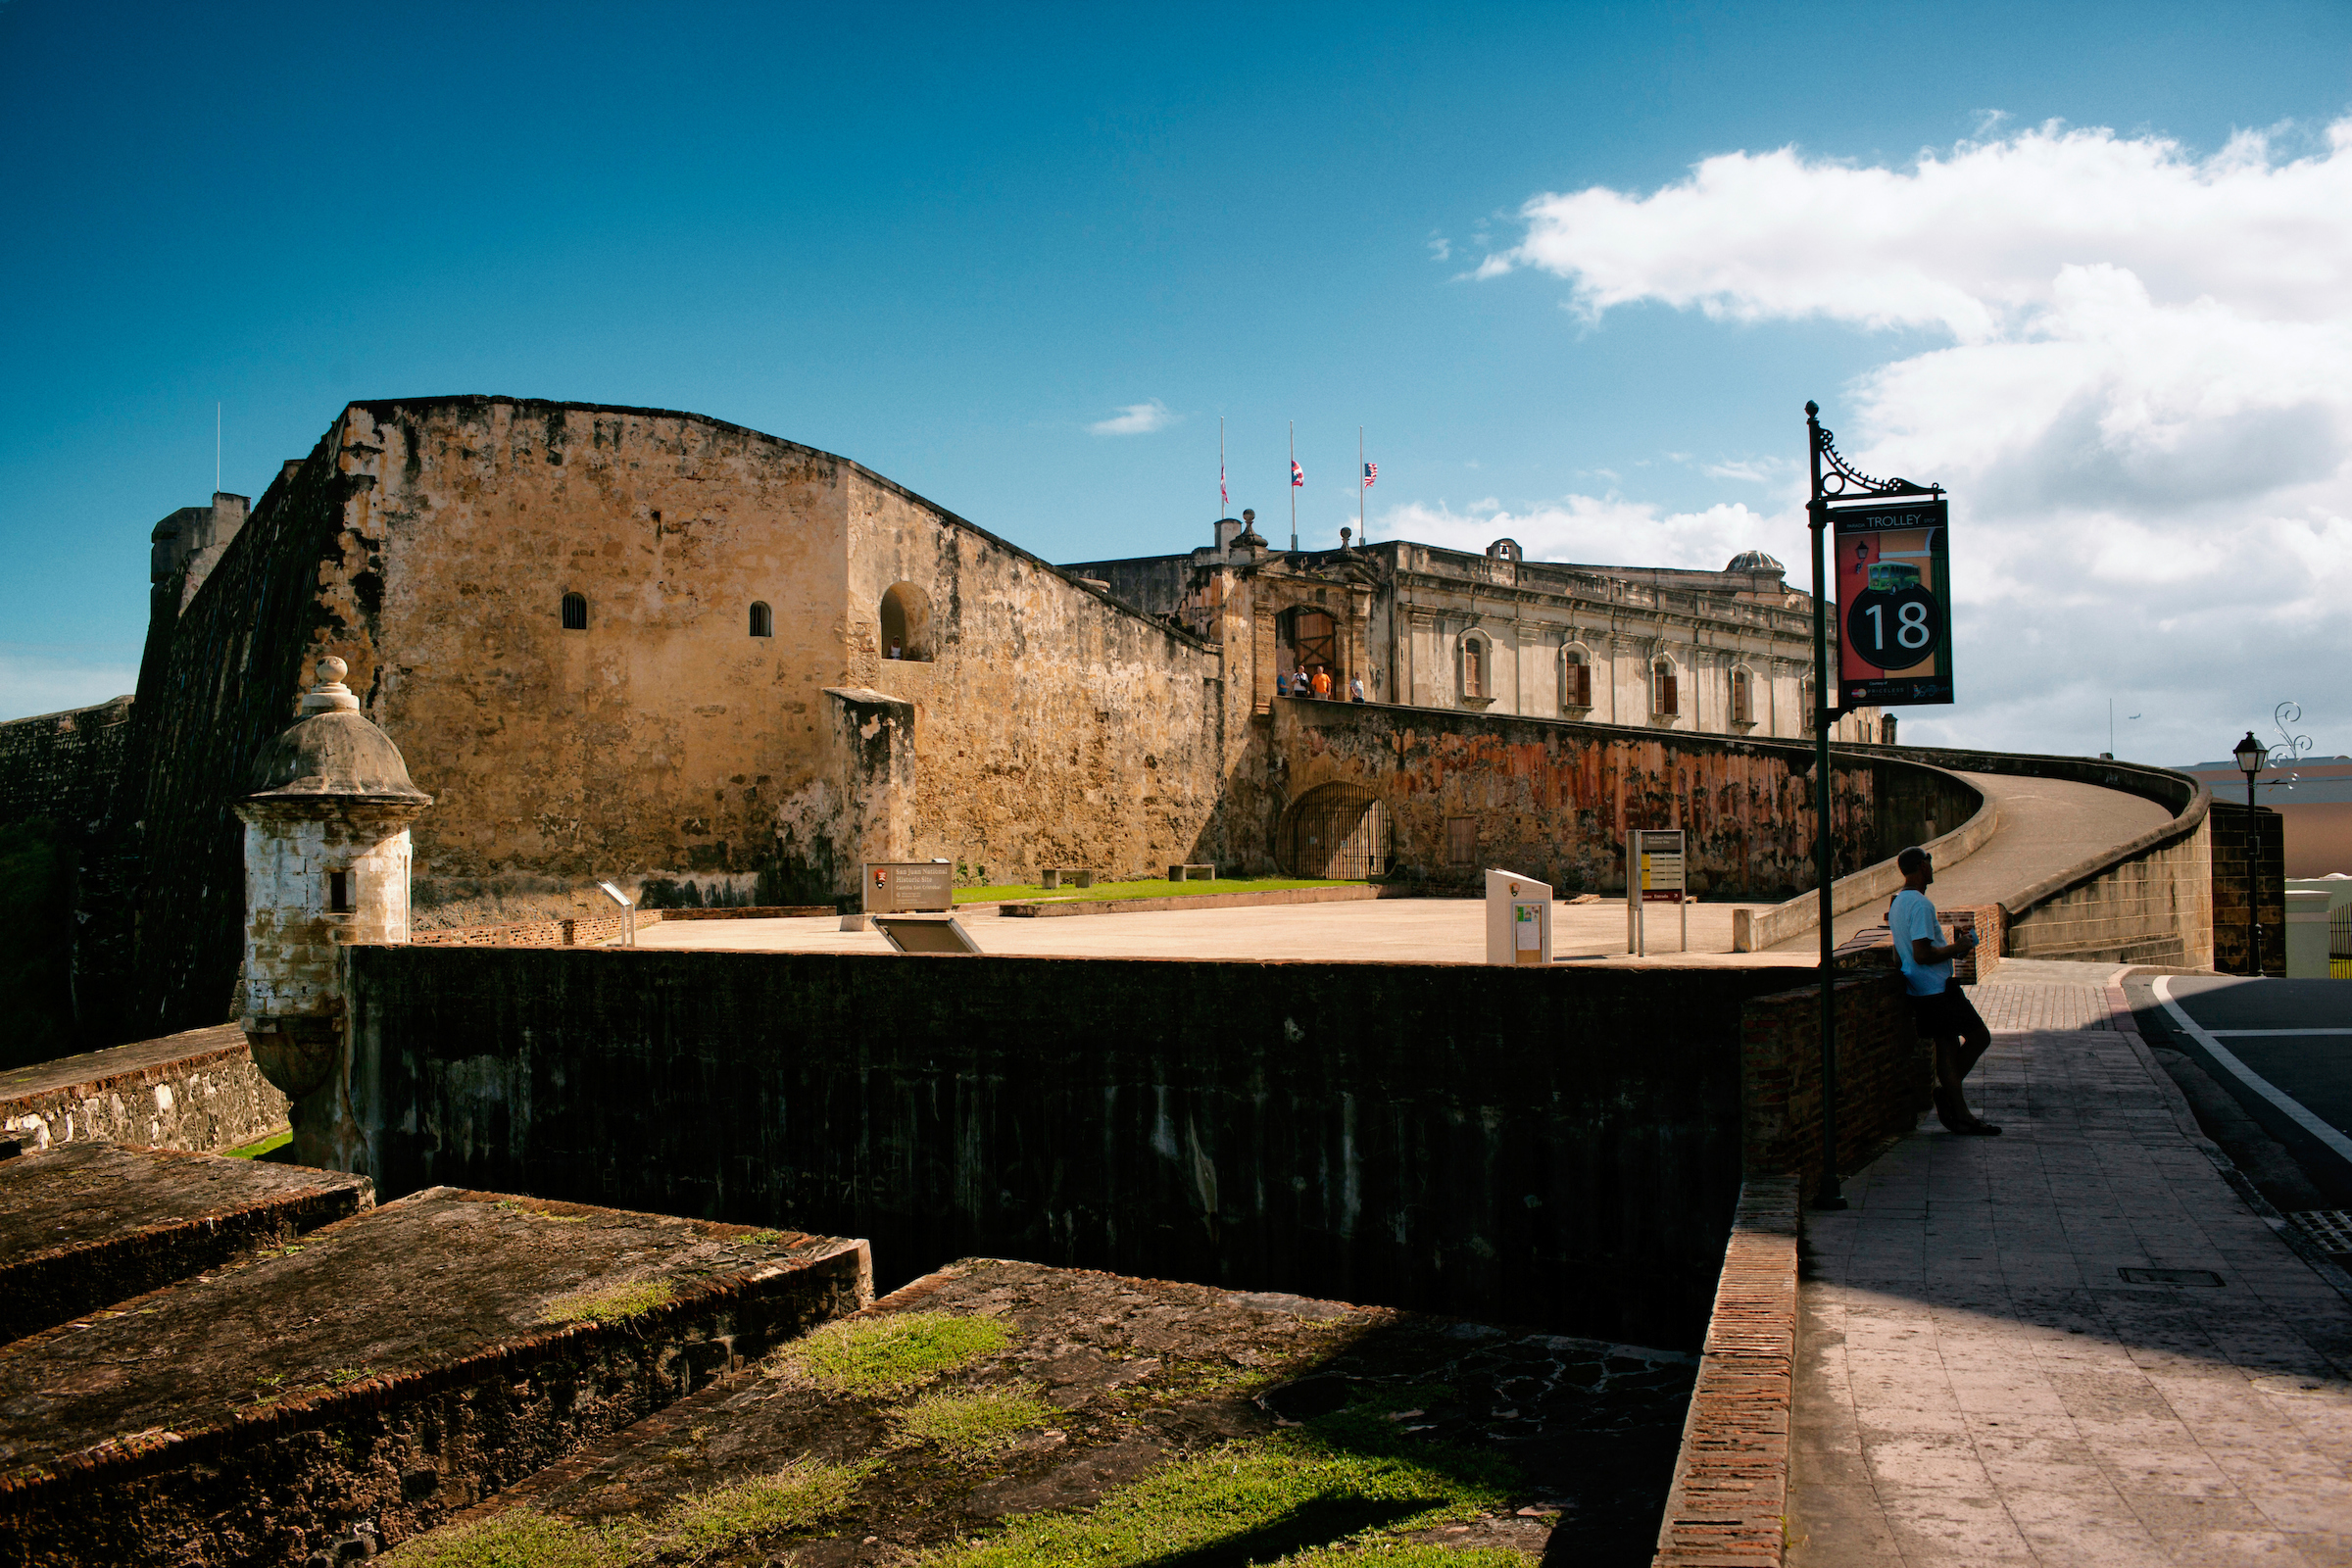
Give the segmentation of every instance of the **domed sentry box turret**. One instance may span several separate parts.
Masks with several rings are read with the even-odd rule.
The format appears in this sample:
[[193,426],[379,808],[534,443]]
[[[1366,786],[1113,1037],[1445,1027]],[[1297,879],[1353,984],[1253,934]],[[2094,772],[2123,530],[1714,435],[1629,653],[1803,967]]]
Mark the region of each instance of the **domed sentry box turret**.
[[343,683],[348,665],[331,656],[317,662],[318,682],[298,700],[299,719],[263,748],[253,766],[250,793],[235,808],[246,824],[246,1015],[242,1021],[258,1067],[292,1102],[292,1157],[297,1163],[343,1170],[360,1169],[364,1151],[349,1100],[345,1006],[337,950],[354,943],[405,943],[409,938],[412,823],[432,802],[411,782],[402,755],[387,735],[360,713],[358,700]]

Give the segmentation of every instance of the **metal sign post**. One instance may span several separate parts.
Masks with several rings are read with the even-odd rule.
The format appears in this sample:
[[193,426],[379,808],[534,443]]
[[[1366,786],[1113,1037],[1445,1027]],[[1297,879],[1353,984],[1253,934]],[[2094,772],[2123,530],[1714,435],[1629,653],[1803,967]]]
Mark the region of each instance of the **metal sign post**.
[[[1818,404],[1806,405],[1812,493],[1809,502],[1815,651],[1814,767],[1822,1070],[1822,1173],[1812,1205],[1821,1209],[1845,1209],[1838,1170],[1833,820],[1830,734],[1832,723],[1856,707],[1952,702],[1945,533],[1946,506],[1942,487],[1871,477],[1852,467],[1835,448],[1833,432],[1820,425]],[[1841,596],[1839,665],[1833,679],[1828,645],[1829,577],[1825,569],[1825,536],[1835,518],[1838,543],[1838,583],[1853,590]]]
[[1680,951],[1688,953],[1688,910],[1686,869],[1686,833],[1682,830],[1636,830],[1629,831],[1627,848],[1629,918],[1628,955],[1646,956],[1646,906],[1653,903],[1668,903],[1680,906]]

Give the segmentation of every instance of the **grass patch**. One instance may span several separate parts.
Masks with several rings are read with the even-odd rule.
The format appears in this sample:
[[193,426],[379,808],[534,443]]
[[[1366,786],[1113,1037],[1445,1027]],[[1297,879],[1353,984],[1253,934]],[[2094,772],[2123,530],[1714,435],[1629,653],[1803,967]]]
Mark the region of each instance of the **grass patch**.
[[876,1318],[836,1321],[779,1349],[766,1362],[768,1372],[798,1370],[830,1392],[884,1396],[909,1392],[948,1372],[1004,1348],[1012,1338],[1006,1325],[993,1317],[922,1311]]
[[635,1317],[667,1303],[675,1295],[675,1289],[665,1281],[638,1281],[602,1289],[576,1291],[552,1298],[541,1307],[540,1321],[550,1323],[595,1322],[612,1323]]
[[1097,882],[1091,889],[1067,885],[1051,891],[1035,885],[1004,885],[959,889],[954,895],[956,904],[1025,900],[1037,898],[1085,901],[1159,897],[1181,897],[1319,887],[1362,886],[1360,881],[1274,878],[1170,882],[1152,877],[1136,881]]
[[590,1216],[582,1215],[564,1215],[533,1207],[519,1201],[510,1199],[503,1200],[496,1205],[500,1210],[549,1222],[577,1224],[586,1223]]
[[763,1229],[755,1232],[741,1239],[746,1245],[773,1245],[783,1241],[787,1233],[777,1229]]
[[397,1547],[389,1560],[403,1568],[617,1568],[657,1560],[697,1563],[767,1532],[805,1528],[839,1509],[877,1466],[874,1460],[842,1466],[803,1460],[769,1474],[688,1495],[654,1520],[619,1519],[592,1527],[519,1508],[477,1523],[434,1532]]
[[256,1160],[289,1145],[291,1141],[291,1133],[289,1129],[226,1152],[226,1157]]
[[1450,1547],[1425,1542],[1379,1541],[1371,1543],[1312,1551],[1283,1559],[1284,1568],[1528,1568],[1528,1559],[1519,1552],[1502,1548],[1470,1548]]
[[915,1399],[896,1412],[896,1425],[902,1441],[931,1443],[959,1455],[981,1455],[1009,1446],[1022,1432],[1047,1426],[1058,1412],[1037,1396],[1035,1385],[1021,1384],[965,1390],[943,1390]]
[[921,1560],[938,1568],[1048,1568],[1076,1562],[1096,1568],[1129,1568],[1214,1547],[1218,1560],[1313,1563],[1321,1568],[1373,1564],[1409,1565],[1518,1562],[1513,1553],[1480,1555],[1397,1541],[1400,1534],[1504,1507],[1517,1475],[1506,1462],[1485,1453],[1416,1443],[1376,1410],[1361,1405],[1271,1437],[1232,1442],[1169,1465],[1104,1497],[1090,1511],[1032,1515],[1014,1520],[1000,1535],[944,1548]]
[[640,1545],[640,1555],[652,1552],[692,1563],[768,1532],[806,1527],[842,1507],[878,1463],[870,1461],[842,1465],[801,1460],[772,1473],[688,1496],[665,1513]]
[[590,1527],[517,1508],[486,1520],[430,1533],[397,1546],[388,1559],[404,1568],[620,1568],[630,1560],[632,1541],[626,1532],[610,1527]]

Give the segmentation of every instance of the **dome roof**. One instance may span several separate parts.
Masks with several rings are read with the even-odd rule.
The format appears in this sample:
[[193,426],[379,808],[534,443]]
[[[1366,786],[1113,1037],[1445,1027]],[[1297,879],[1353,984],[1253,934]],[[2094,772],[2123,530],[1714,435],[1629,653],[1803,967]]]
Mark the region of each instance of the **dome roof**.
[[1763,571],[1782,572],[1786,569],[1780,561],[1759,550],[1748,550],[1736,555],[1725,567],[1726,571]]
[[319,681],[300,700],[304,716],[265,745],[254,760],[249,781],[252,798],[279,799],[348,797],[429,804],[431,798],[413,785],[398,748],[384,732],[359,712],[357,700],[340,681],[347,668],[343,662],[329,657],[318,662]]

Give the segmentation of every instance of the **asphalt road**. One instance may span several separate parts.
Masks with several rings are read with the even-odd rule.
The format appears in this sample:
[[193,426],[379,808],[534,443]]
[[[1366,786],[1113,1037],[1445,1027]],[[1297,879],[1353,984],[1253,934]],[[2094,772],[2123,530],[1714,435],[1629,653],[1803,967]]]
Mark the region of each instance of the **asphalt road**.
[[[2301,1165],[2316,1186],[2339,1203],[2352,1204],[2352,982],[2175,976],[2161,988],[2137,979],[2129,988],[2144,1034],[2190,1058]],[[2184,1028],[2161,1001],[2167,995],[2195,1028]]]

